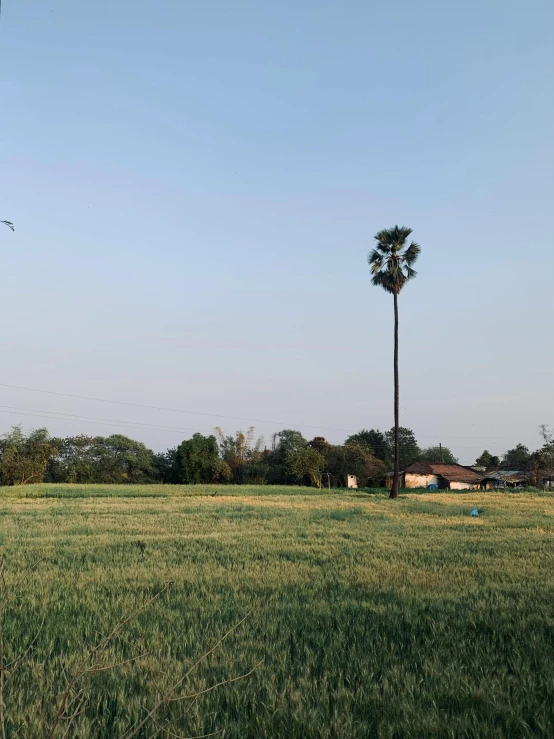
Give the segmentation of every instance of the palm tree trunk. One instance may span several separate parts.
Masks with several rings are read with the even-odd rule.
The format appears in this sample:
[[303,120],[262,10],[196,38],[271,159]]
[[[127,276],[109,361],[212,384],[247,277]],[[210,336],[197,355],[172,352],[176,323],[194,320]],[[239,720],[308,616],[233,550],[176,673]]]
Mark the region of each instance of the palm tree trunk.
[[399,389],[398,366],[398,313],[397,294],[395,291],[394,296],[394,470],[393,481],[390,494],[390,498],[397,498],[399,486]]

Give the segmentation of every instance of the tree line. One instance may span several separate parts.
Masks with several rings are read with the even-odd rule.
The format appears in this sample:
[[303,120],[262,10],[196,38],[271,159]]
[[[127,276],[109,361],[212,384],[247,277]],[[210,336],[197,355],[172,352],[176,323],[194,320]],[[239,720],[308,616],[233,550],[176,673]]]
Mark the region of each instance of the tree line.
[[[343,486],[347,475],[356,475],[361,487],[379,487],[392,467],[395,450],[395,430],[364,429],[348,437],[343,444],[332,444],[320,435],[308,441],[299,430],[285,429],[273,435],[268,446],[262,436],[256,436],[254,427],[227,436],[218,426],[212,435],[196,434],[164,452],[156,453],[141,442],[120,434],[105,437],[80,435],[55,438],[44,428],[26,432],[17,426],[0,438],[0,485],[13,485],[43,482],[59,483],[122,484],[166,483],[171,484],[225,483],[244,484],[290,484]],[[528,471],[554,467],[554,442],[547,426],[542,426],[544,446],[533,453],[521,443],[498,458],[485,450],[475,462],[479,466]],[[458,463],[450,449],[439,445],[421,449],[412,429],[400,427],[397,432],[400,469],[404,469],[414,462]]]

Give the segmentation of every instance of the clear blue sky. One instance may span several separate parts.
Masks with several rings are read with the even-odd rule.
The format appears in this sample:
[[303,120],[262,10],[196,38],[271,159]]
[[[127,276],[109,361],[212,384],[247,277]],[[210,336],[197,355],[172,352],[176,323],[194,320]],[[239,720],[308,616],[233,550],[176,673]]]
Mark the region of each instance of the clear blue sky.
[[[485,447],[498,453],[520,441],[538,447],[538,423],[554,423],[552,317],[554,310],[553,6],[550,0],[465,2],[257,1],[4,0],[0,22],[0,217],[14,221],[17,231],[0,230],[2,261],[2,354],[0,383],[276,422],[255,424],[261,434],[290,426],[337,442],[362,427],[392,426],[392,298],[371,285],[366,260],[375,231],[396,224],[411,226],[422,248],[417,278],[400,297],[401,423],[414,429],[422,446],[443,442],[467,464]],[[115,427],[25,416],[4,406],[210,431],[218,420],[229,433],[247,422],[102,404],[0,387],[0,432],[19,422],[27,428],[46,424],[56,434],[118,432]],[[131,429],[127,433],[160,450],[190,433]]]

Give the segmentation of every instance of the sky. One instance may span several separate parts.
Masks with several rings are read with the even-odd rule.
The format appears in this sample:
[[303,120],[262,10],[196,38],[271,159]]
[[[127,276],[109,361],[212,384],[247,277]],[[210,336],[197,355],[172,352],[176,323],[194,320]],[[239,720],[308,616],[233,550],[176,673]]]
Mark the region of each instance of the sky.
[[15,222],[15,233],[2,226],[0,433],[19,423],[26,429],[47,426],[54,435],[124,433],[160,451],[219,424],[227,434],[252,425],[267,438],[284,427],[339,443],[361,428],[389,429],[393,423],[393,297],[372,286],[366,259],[376,231],[396,224],[410,226],[421,249],[417,276],[400,294],[400,422],[413,429],[422,447],[443,443],[468,465],[486,448],[498,454],[520,442],[534,449],[541,445],[537,425],[554,422],[553,365],[554,243],[554,7],[549,0],[485,0],[450,3],[437,0],[259,2],[255,0],[95,0],[3,0],[0,23],[0,218]]

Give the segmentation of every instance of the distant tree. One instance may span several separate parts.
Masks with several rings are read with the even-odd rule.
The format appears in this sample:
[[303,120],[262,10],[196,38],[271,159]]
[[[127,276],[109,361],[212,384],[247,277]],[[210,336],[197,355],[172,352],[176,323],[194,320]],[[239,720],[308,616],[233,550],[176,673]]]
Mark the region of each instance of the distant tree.
[[543,447],[532,454],[530,459],[529,468],[531,472],[533,484],[537,485],[541,485],[544,479],[548,480],[551,486],[554,479],[554,434],[548,425],[544,424],[539,427],[539,431],[544,441]]
[[20,426],[14,426],[11,431],[3,435],[0,439],[0,485],[23,485],[30,482],[35,483],[42,482],[45,476],[49,460],[57,454],[57,445],[51,438],[47,430],[43,428],[25,433]]
[[[419,459],[421,454],[414,432],[409,428],[399,427],[397,436],[398,440],[398,452],[400,464],[400,468],[404,469]],[[390,449],[393,453],[395,442],[395,431],[394,427],[384,433]]]
[[476,466],[493,467],[499,467],[500,463],[499,457],[491,454],[488,450],[484,450],[482,454],[476,459],[475,464]]
[[520,443],[516,445],[516,447],[506,452],[503,456],[501,463],[501,468],[508,470],[526,470],[530,460],[530,451],[526,446]]
[[315,437],[308,443],[308,447],[309,446],[317,451],[325,457],[331,448],[331,444],[323,437]]
[[362,429],[361,431],[348,437],[344,444],[356,444],[367,447],[372,451],[373,456],[392,465],[393,460],[393,451],[383,432],[375,429]]
[[326,464],[325,457],[314,448],[307,445],[290,453],[287,460],[289,472],[299,481],[307,478],[312,486],[321,487],[321,473]]
[[148,483],[160,479],[155,454],[142,443],[119,434],[108,437],[80,435],[52,440],[57,448],[57,454],[49,460],[46,477],[49,482],[87,483],[107,484]]
[[304,437],[301,432],[290,429],[286,429],[276,433],[276,446],[275,450],[276,454],[284,460],[291,454],[307,446],[308,442]]
[[177,449],[176,456],[176,463],[178,482],[188,484],[212,483],[218,476],[222,462],[220,458],[217,440],[214,435],[206,436],[196,432],[191,438],[182,442]]
[[549,444],[554,445],[554,431],[551,430],[549,424],[542,424],[538,426],[539,432],[544,441],[545,444]]
[[458,460],[451,451],[446,447],[436,446],[432,446],[422,450],[420,453],[418,461],[430,463],[458,464]]
[[92,483],[98,480],[101,470],[96,467],[92,450],[96,438],[84,435],[79,435],[72,437],[60,438],[53,440],[57,448],[57,454],[49,459],[46,477],[47,482],[84,483]]
[[232,478],[232,473],[231,469],[228,464],[224,460],[220,460],[216,468],[214,476],[212,482],[220,484],[224,483],[228,483]]
[[386,474],[387,468],[384,462],[376,458],[367,446],[350,443],[349,444],[332,446],[328,456],[325,471],[329,473],[340,482],[344,481],[347,475],[356,475],[361,486],[371,486],[379,484]]
[[154,454],[154,464],[156,480],[159,482],[170,484],[180,483],[177,459],[177,453],[178,447],[168,449],[164,452]]
[[374,237],[378,245],[368,254],[368,261],[371,268],[373,285],[382,287],[385,291],[393,295],[394,301],[394,423],[393,434],[394,464],[393,481],[390,494],[390,498],[397,498],[399,485],[399,471],[402,464],[400,456],[399,395],[398,360],[398,295],[406,283],[417,275],[412,266],[416,261],[420,252],[420,246],[412,241],[407,248],[405,243],[412,232],[410,228],[396,226],[379,232]]
[[270,481],[275,484],[292,483],[298,479],[291,472],[291,457],[295,454],[308,446],[308,442],[304,437],[301,432],[291,429],[285,429],[274,435],[273,452],[271,456],[271,464]]
[[225,435],[220,427],[215,428],[221,457],[228,466],[231,471],[233,480],[238,484],[246,482],[248,478],[249,469],[261,462],[263,458],[264,441],[263,436],[255,438],[255,430],[252,425],[245,434],[241,429],[233,435]]
[[269,454],[265,450],[249,459],[243,469],[243,483],[254,485],[263,485],[267,483],[271,472],[271,466],[267,454]]
[[532,485],[537,486],[541,486],[546,478],[551,484],[554,477],[554,446],[546,444],[543,448],[531,453],[526,468],[526,472]]
[[135,484],[148,483],[155,480],[156,472],[154,461],[154,453],[142,443],[120,434],[116,434],[108,437],[95,437],[89,451],[89,457],[93,465],[94,473],[94,481],[98,483],[131,483]]

